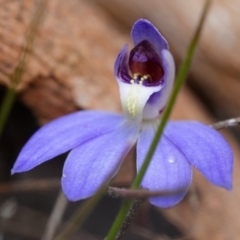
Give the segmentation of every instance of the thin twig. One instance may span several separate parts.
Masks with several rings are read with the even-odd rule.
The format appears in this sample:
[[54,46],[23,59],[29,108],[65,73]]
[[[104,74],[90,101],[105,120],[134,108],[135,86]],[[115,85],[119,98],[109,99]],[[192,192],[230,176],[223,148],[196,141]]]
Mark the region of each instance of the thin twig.
[[211,125],[209,125],[217,130],[223,129],[226,128],[235,126],[240,125],[240,117],[236,117],[238,118],[233,118],[222,121],[220,121]]
[[58,178],[49,178],[51,179],[33,180],[29,181],[15,182],[0,184],[0,194],[4,194],[20,192],[31,191],[46,191],[51,190],[55,188],[59,188],[60,186],[60,182]]
[[128,189],[113,187],[108,187],[106,194],[111,197],[116,198],[121,198],[130,199],[128,198],[135,199],[145,199],[150,197],[163,196],[176,194],[182,192],[183,189],[179,189],[176,191],[150,191],[146,189]]
[[[50,178],[48,179],[35,180],[27,181],[21,181],[8,183],[0,184],[0,194],[6,194],[19,192],[34,191],[47,191],[61,187],[60,186],[60,182],[58,178]],[[108,187],[105,194],[113,198],[125,198],[142,199],[156,196],[160,196],[176,194],[182,191],[182,188],[177,191],[149,191],[146,189],[130,189],[115,187]]]
[[62,219],[62,217],[67,206],[68,201],[62,191],[61,189],[54,205],[54,207],[51,214],[46,226],[45,231],[41,239],[42,240],[52,240],[59,225]]

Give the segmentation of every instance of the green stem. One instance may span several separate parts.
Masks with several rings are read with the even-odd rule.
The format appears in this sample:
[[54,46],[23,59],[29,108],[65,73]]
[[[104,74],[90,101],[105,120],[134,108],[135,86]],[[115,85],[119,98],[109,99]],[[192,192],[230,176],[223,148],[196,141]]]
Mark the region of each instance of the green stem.
[[38,5],[35,13],[31,22],[29,30],[26,35],[26,42],[20,55],[17,66],[16,67],[11,78],[11,84],[6,93],[3,99],[3,101],[0,110],[0,137],[1,137],[3,130],[13,105],[14,101],[16,97],[16,89],[18,85],[21,80],[26,67],[27,58],[31,52],[33,43],[41,22],[43,18],[46,6],[45,0],[41,0]]
[[[140,185],[146,171],[153,155],[163,132],[165,126],[168,120],[179,92],[185,81],[190,68],[191,62],[199,40],[200,34],[210,6],[211,0],[206,0],[201,16],[199,23],[188,48],[184,60],[181,65],[180,69],[176,78],[176,83],[174,87],[167,105],[156,133],[143,163],[140,170],[137,175],[132,185],[133,189],[139,188]],[[117,216],[115,221],[112,226],[105,240],[114,240],[132,204],[133,200],[125,201]]]
[[1,116],[0,121],[0,138],[2,133],[10,112],[12,108],[16,95],[15,90],[12,88],[8,88],[3,100],[3,102],[0,109]]

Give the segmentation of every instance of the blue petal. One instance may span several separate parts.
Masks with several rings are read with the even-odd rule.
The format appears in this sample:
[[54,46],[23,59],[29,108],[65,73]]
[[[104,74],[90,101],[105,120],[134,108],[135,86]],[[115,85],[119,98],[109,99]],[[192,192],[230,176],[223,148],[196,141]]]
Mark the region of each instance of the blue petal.
[[159,116],[163,110],[166,104],[172,89],[174,81],[175,75],[175,64],[173,58],[171,54],[168,50],[164,50],[161,52],[163,68],[164,68],[163,86],[160,91],[153,93],[148,100],[148,101],[144,109],[143,116],[146,119],[155,118]]
[[118,55],[114,65],[114,75],[116,78],[116,80],[121,82],[121,81],[129,83],[131,79],[128,72],[129,72],[128,61],[128,47],[129,46],[125,45]]
[[30,139],[23,148],[20,153],[16,161],[12,170],[12,174],[19,172],[23,172],[29,170],[46,161],[75,147],[79,145],[83,142],[89,139],[103,134],[107,132],[111,131],[116,128],[124,121],[124,117],[120,115],[97,111],[80,111],[75,113],[64,116],[52,121],[39,129]]
[[142,41],[145,40],[149,41],[152,44],[159,55],[163,49],[168,49],[168,44],[166,40],[161,34],[155,26],[149,21],[145,19],[141,19],[137,21],[134,23],[131,33],[132,39],[134,43],[135,46]]
[[[177,147],[166,137],[162,136],[160,143],[159,143],[149,166],[142,182],[142,187],[150,190],[151,191],[165,191],[176,192],[174,194],[158,197],[152,197],[149,199],[151,203],[159,207],[167,208],[176,205],[180,201],[181,201],[190,186],[192,175],[191,167],[185,157]],[[155,134],[153,127],[149,125],[144,128],[142,132],[138,141],[137,148],[137,171],[139,171],[142,164]]]
[[229,145],[222,136],[222,135],[212,128],[200,123],[191,121],[175,121],[169,123],[165,129],[165,133],[179,148],[184,154],[187,158],[190,163],[195,167],[213,184],[230,190],[232,187],[233,156],[232,150]]
[[103,183],[107,181],[116,174],[123,160],[130,149],[136,141],[138,134],[138,127],[126,123],[119,128],[113,131],[88,141],[71,151],[65,163],[63,171],[62,182],[63,190],[69,200],[74,201],[86,198],[93,195]]

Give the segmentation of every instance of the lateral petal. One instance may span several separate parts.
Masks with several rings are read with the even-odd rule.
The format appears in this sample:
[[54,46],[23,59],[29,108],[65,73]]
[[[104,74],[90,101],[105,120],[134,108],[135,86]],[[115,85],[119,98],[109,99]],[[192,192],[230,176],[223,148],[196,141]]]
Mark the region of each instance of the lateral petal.
[[63,190],[69,200],[75,201],[89,197],[93,195],[103,183],[109,180],[116,174],[123,160],[133,145],[136,141],[138,134],[138,127],[132,124],[126,123],[119,128],[105,134],[89,140],[80,146],[71,151],[66,161],[63,169],[62,184]]
[[[167,137],[163,135],[159,143],[145,175],[141,184],[143,188],[147,188],[151,191],[168,191],[173,193],[165,196],[155,197],[149,198],[149,201],[156,206],[165,208],[174,206],[183,198],[189,188],[191,182],[192,176],[191,166],[190,165],[182,153]],[[150,145],[153,139],[155,132],[152,126],[146,126],[143,130],[138,141],[137,148],[137,171],[139,171],[142,165]]]
[[149,119],[158,117],[162,113],[165,106],[168,100],[168,99],[173,87],[175,75],[175,64],[172,56],[170,52],[169,51],[164,49],[161,53],[164,72],[164,74],[162,88],[160,91],[153,93],[148,100],[144,108],[143,114],[143,118],[145,119]]
[[217,186],[223,187],[229,190],[232,188],[233,155],[231,148],[222,135],[212,128],[198,122],[190,121],[173,121],[169,122],[165,130],[165,135],[167,135],[178,147],[184,154],[190,163],[196,168],[213,184]]
[[31,169],[42,163],[79,145],[85,141],[92,138],[113,130],[118,127],[124,121],[124,117],[121,115],[98,111],[80,111],[59,118],[50,122],[39,129],[28,141],[21,151],[16,161],[12,170],[12,174],[19,172],[23,172]]

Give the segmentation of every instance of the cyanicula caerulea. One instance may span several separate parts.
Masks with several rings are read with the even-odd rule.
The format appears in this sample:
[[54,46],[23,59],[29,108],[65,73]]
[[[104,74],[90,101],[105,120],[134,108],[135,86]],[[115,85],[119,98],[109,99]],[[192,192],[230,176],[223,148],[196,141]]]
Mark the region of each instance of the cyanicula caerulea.
[[[33,135],[23,148],[13,168],[12,173],[27,171],[48,160],[65,152],[70,151],[63,168],[62,181],[62,188],[68,199],[74,201],[87,198],[93,195],[102,184],[113,177],[117,172],[129,150],[137,143],[137,153],[136,166],[139,171],[155,133],[174,83],[175,65],[166,40],[151,22],[143,18],[134,23],[131,33],[134,47],[128,54],[128,45],[124,46],[115,61],[114,72],[119,87],[121,101],[124,113],[123,115],[100,111],[81,111],[64,116],[52,121],[41,128]],[[170,121],[167,125],[141,184],[142,187],[154,191],[168,191],[176,192],[170,195],[149,198],[150,202],[159,207],[171,207],[178,203],[184,196],[189,188],[192,178],[192,166],[198,169],[212,184],[228,189],[232,188],[233,155],[229,145],[217,131],[201,123],[193,121]]]

